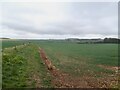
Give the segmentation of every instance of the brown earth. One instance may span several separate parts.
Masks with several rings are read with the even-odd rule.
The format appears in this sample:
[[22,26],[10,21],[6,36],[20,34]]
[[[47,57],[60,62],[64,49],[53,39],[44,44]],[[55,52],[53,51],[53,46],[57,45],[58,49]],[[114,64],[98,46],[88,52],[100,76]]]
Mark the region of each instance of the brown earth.
[[104,68],[110,70],[111,70],[117,73],[120,68],[120,67],[111,66],[99,65],[98,64],[99,67]]

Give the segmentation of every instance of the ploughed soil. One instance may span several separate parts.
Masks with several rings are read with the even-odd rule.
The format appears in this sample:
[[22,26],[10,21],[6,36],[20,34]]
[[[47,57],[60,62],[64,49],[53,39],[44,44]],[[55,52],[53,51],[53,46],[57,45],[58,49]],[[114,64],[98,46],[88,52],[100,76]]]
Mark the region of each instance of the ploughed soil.
[[117,73],[120,69],[120,67],[111,66],[99,65],[98,66],[102,68],[103,68],[114,71]]
[[118,79],[113,76],[114,77],[98,78],[92,77],[88,75],[81,77],[75,77],[68,75],[70,74],[64,73],[55,67],[48,58],[47,55],[46,55],[44,50],[40,48],[39,50],[40,52],[40,56],[42,59],[44,63],[48,69],[48,72],[52,75],[53,79],[52,78],[51,84],[54,85],[55,88],[110,88],[114,86],[117,86],[118,84]]

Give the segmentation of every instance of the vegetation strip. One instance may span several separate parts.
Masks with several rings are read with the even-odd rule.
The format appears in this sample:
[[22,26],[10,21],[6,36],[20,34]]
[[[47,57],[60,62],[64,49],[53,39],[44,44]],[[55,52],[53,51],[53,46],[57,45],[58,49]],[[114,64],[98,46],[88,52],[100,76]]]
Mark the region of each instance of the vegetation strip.
[[51,77],[48,73],[47,75],[48,72],[41,60],[39,60],[39,53],[35,51],[39,49],[38,48],[37,45],[33,44],[27,44],[25,45],[18,45],[13,47],[7,48],[5,48],[2,54],[2,59],[3,63],[2,61],[3,69],[2,67],[3,73],[2,81],[3,79],[2,86],[4,88],[22,88],[20,89],[25,88],[37,88],[46,87],[50,88],[52,87],[51,82]]
[[26,47],[23,47],[25,46],[19,45],[19,46],[10,48],[6,48],[6,49],[2,54],[2,66],[3,64],[2,69],[3,73],[2,71],[3,76],[2,79],[3,83],[2,81],[2,86],[3,88],[8,87],[8,88],[19,87],[25,87],[27,86],[26,81],[26,62],[27,64],[26,59],[24,56],[18,54],[21,53],[21,49]]

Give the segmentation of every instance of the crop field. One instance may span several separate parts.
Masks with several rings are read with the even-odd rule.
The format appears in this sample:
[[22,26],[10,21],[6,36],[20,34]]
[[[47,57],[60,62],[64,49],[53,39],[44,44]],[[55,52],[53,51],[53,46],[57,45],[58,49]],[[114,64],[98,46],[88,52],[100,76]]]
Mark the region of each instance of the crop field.
[[38,40],[8,40],[10,41],[4,40],[6,41],[2,41],[2,76],[3,74],[2,81],[2,87],[5,88],[35,88],[65,88],[114,88],[118,88],[119,84],[118,83],[119,76],[118,69],[118,44],[80,44],[73,42],[62,41]]

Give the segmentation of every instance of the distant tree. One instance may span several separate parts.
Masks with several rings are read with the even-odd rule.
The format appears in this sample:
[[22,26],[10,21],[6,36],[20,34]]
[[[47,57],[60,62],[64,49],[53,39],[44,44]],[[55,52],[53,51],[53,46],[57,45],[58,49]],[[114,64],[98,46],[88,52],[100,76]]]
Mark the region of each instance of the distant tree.
[[105,38],[104,41],[104,43],[120,43],[120,39],[114,38]]

